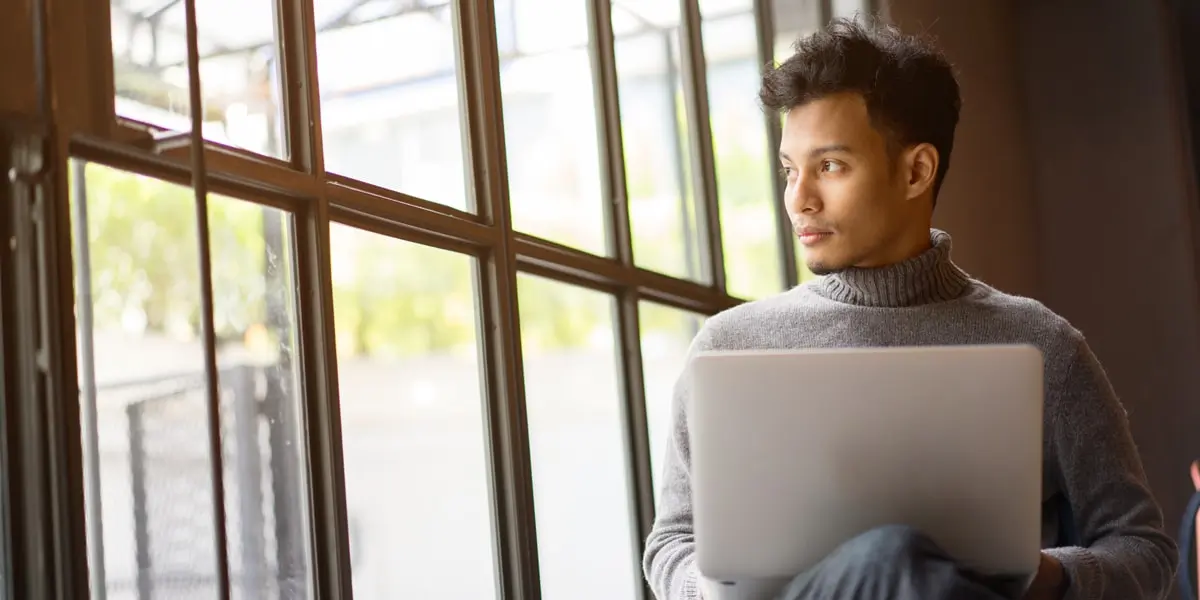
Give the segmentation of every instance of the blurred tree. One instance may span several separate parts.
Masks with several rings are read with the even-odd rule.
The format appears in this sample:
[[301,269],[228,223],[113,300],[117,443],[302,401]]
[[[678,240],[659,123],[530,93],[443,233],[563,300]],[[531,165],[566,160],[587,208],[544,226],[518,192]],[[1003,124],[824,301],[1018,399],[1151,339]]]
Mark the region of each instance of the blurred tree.
[[[195,210],[189,188],[89,163],[86,175],[95,326],[192,338],[199,333],[199,288]],[[472,348],[476,333],[472,261],[463,255],[357,230],[334,244],[334,300],[339,353],[402,356]],[[276,218],[278,211],[238,200],[213,196],[209,203],[214,302],[214,324],[219,338],[238,339],[266,318],[266,253],[263,233],[264,213]],[[519,286],[522,334],[530,346],[547,349],[585,346],[597,333],[612,334],[612,306],[600,296],[580,295],[541,278],[523,277]],[[682,243],[678,235],[639,241],[638,250],[667,256],[680,250],[666,247]],[[678,329],[678,323],[660,312],[643,315],[643,330]],[[746,255],[737,264],[755,265],[754,256],[773,251],[773,244],[741,245],[732,252]],[[744,276],[768,288],[777,274],[769,268]],[[723,205],[727,211],[740,210],[741,201]],[[736,161],[730,163],[758,170],[754,164]],[[721,190],[737,190],[736,180]],[[737,223],[736,213],[723,221]]]

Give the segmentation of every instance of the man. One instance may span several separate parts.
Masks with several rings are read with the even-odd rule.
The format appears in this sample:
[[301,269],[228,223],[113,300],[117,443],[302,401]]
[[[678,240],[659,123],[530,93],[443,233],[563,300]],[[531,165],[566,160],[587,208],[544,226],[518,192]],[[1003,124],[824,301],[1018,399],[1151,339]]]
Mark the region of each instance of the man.
[[[711,318],[694,339],[692,350],[1014,343],[1039,346],[1045,358],[1043,553],[1036,577],[1015,597],[1124,600],[1160,598],[1167,594],[1177,561],[1177,547],[1163,531],[1162,513],[1149,491],[1124,411],[1081,333],[1035,301],[1004,294],[966,275],[950,260],[951,236],[931,227],[932,211],[947,171],[961,102],[952,66],[931,44],[893,29],[837,20],[828,29],[798,42],[795,55],[764,76],[760,96],[765,108],[787,113],[779,156],[787,183],[784,201],[810,270],[822,277],[773,298],[742,305]],[[799,574],[783,594],[786,599],[996,599],[1015,596],[999,582],[960,568],[921,532],[898,525],[867,532],[848,542],[807,573]],[[659,600],[700,599],[708,583],[695,571],[688,424],[690,393],[686,371],[676,388],[673,404],[673,432],[667,447],[658,514],[644,553],[645,574]]]

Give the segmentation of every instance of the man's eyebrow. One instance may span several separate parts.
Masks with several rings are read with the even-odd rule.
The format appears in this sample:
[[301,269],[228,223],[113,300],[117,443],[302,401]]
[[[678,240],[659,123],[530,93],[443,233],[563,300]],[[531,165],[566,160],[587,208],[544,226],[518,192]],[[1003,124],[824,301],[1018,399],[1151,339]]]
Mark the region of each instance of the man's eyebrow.
[[[852,151],[849,146],[842,144],[834,144],[819,147],[812,149],[808,154],[810,158],[824,154],[837,152],[846,153],[851,153]],[[787,161],[792,161],[791,157],[786,153],[781,151],[779,155],[780,158]]]

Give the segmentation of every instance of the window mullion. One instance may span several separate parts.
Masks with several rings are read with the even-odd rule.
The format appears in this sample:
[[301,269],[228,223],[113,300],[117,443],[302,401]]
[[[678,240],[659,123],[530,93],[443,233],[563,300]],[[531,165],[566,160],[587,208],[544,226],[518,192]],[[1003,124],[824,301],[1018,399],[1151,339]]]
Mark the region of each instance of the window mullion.
[[313,0],[276,0],[276,27],[279,34],[282,63],[281,76],[283,85],[285,130],[292,163],[299,170],[316,175],[324,180],[324,169],[320,114],[320,98],[317,69],[316,32]]
[[313,0],[277,0],[277,25],[281,40],[283,93],[288,144],[293,167],[313,176],[316,194],[307,208],[296,216],[297,279],[301,290],[312,290],[300,298],[301,348],[307,445],[307,478],[311,491],[311,543],[315,598],[338,600],[353,598],[348,517],[346,498],[333,300],[330,231],[330,203],[332,183],[328,181],[324,163],[320,93],[317,63],[317,33]]
[[[777,233],[780,239],[778,249],[781,253],[780,262],[785,289],[790,289],[798,283],[799,276],[794,244],[795,235],[783,201],[784,187],[782,179],[774,174],[771,178],[777,229]],[[774,65],[774,23],[772,7],[772,0],[754,0],[754,11],[758,42],[758,63],[763,66],[764,73]],[[782,135],[779,115],[773,111],[765,111],[764,115],[768,141],[767,156],[774,157],[778,152]]]
[[598,139],[604,146],[599,154],[601,158],[601,173],[602,197],[606,203],[605,217],[608,221],[606,231],[610,245],[610,252],[624,265],[633,266],[632,245],[624,164],[623,147],[618,96],[613,29],[611,25],[611,0],[590,0],[588,4],[590,28],[589,45],[595,94],[595,102],[598,112]]
[[[35,436],[21,445],[21,462],[26,470],[27,500],[40,502],[44,508],[24,515],[27,535],[43,536],[47,544],[29,558],[30,576],[44,578],[44,582],[25,589],[31,597],[83,599],[89,597],[89,564],[84,469],[78,382],[69,179],[70,141],[79,135],[90,135],[107,139],[115,133],[110,3],[87,0],[63,0],[51,6],[44,2],[32,3],[36,75],[41,91],[42,114],[53,136],[25,140],[27,163],[16,171],[36,182],[31,188],[34,245],[25,256],[35,256],[36,310],[22,318],[36,317],[36,365],[43,382],[25,390],[32,393],[21,401],[38,401],[38,406],[26,405],[22,436]],[[43,469],[40,481],[32,481],[33,469]]]
[[323,196],[297,215],[297,282],[301,290],[310,290],[300,300],[301,354],[303,362],[305,415],[308,455],[308,482],[311,489],[311,538],[316,598],[324,600],[340,600],[353,598],[342,449],[341,425],[336,356],[329,228],[330,211],[327,199]]
[[200,325],[205,369],[209,451],[210,457],[215,545],[217,597],[221,600],[229,600],[231,594],[225,495],[224,460],[221,437],[221,395],[216,352],[213,306],[213,290],[208,201],[203,132],[203,99],[201,87],[200,62],[196,16],[196,0],[184,0],[186,40],[187,50],[189,103],[191,122],[191,170],[197,228],[200,288]]
[[58,576],[56,561],[63,556],[55,550],[56,542],[52,521],[56,506],[50,502],[51,467],[44,433],[47,390],[38,358],[46,356],[38,325],[41,309],[37,291],[40,286],[37,252],[38,241],[35,229],[36,197],[45,188],[27,159],[29,149],[11,129],[0,131],[0,166],[9,174],[3,196],[5,213],[0,220],[0,234],[9,241],[0,261],[1,298],[3,343],[6,446],[7,510],[10,517],[8,532],[11,536],[7,585],[14,598],[55,598],[60,586],[71,584]]
[[507,171],[499,70],[500,59],[496,34],[495,6],[493,0],[460,0],[453,5],[461,71],[459,82],[465,102],[470,171],[468,175],[478,213],[500,232],[496,245],[484,252],[478,275],[478,288],[482,326],[486,425],[491,473],[492,501],[500,595],[505,600],[539,600],[541,595],[531,467],[517,298],[517,264],[506,176]]
[[702,37],[702,18],[697,0],[681,0],[682,30],[681,43],[684,66],[684,92],[691,153],[692,170],[696,193],[701,205],[702,241],[708,252],[702,255],[712,276],[713,287],[722,292],[726,292],[726,278],[717,187],[717,180],[712,137],[707,80],[707,70]]
[[[625,441],[627,476],[629,482],[631,514],[633,518],[633,559],[635,563],[635,572],[640,572],[643,544],[651,530],[654,518],[654,499],[650,457],[649,436],[641,343],[639,307],[639,296],[632,290],[624,290],[618,299],[616,315],[619,326],[618,336],[622,369],[622,422],[625,432]],[[645,580],[638,589],[638,599],[649,599],[654,597]]]

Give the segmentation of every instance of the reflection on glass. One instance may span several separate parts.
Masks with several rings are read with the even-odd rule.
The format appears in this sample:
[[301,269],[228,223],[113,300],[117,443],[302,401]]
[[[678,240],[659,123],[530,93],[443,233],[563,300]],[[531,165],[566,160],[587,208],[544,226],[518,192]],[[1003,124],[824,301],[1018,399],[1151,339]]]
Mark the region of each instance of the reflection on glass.
[[[275,3],[271,0],[207,0],[197,3],[197,26],[204,111],[204,138],[281,158],[288,154],[282,110],[278,44],[275,29]],[[184,2],[152,2],[145,0],[110,0],[117,115],[177,132],[191,130],[184,6]]]
[[[201,337],[196,223],[192,192],[186,188],[92,164],[74,174],[77,285],[83,442],[89,485],[87,499],[92,572],[104,586],[94,594],[111,598],[213,598],[217,588],[211,452],[208,444],[207,390]],[[276,210],[225,198],[211,197],[209,211],[213,265],[214,321],[218,342],[221,430],[231,584],[235,598],[310,598],[307,512],[299,422],[300,400],[297,376],[290,218]]]
[[420,598],[486,599],[496,597],[485,439],[477,345],[472,261],[469,257],[334,224],[330,229],[344,463],[355,598],[367,599]]
[[660,470],[664,464],[668,438],[671,430],[671,411],[674,387],[682,373],[690,345],[703,323],[704,316],[659,304],[644,301],[639,304],[641,347],[643,366],[650,455],[655,498],[658,499]]
[[630,512],[614,336],[613,299],[605,294],[522,274],[518,280],[522,345],[542,596],[548,600],[605,600],[634,597],[642,577],[636,568],[634,536]]
[[782,291],[781,249],[776,227],[777,214],[772,179],[776,161],[770,153],[765,120],[756,100],[761,78],[756,43],[757,34],[753,14],[749,12],[718,12],[718,8],[739,3],[726,0],[702,3],[704,52],[706,60],[709,104],[728,293],[745,298],[758,298]]
[[326,169],[335,173],[462,210],[471,209],[466,192],[462,127],[453,24],[450,1],[347,4],[344,0],[314,0],[318,29],[317,43],[323,135]]
[[217,357],[222,398],[222,439],[228,545],[233,597],[289,600],[311,598],[306,495],[305,491],[301,389],[300,384],[291,216],[277,210],[221,196],[209,196],[210,243],[212,252],[214,328],[219,334]]
[[495,4],[499,50],[508,176],[514,228],[524,232],[596,254],[608,253],[605,216],[601,194],[599,146],[591,63],[588,50],[589,37],[585,2],[554,0],[497,0]]
[[699,235],[698,215],[691,177],[683,92],[679,2],[613,4],[613,21],[623,143],[634,258],[639,266],[678,277],[707,282],[710,274],[703,272],[700,259],[703,242]]

